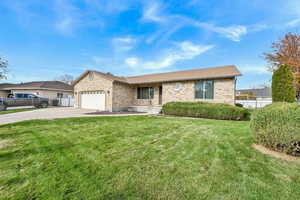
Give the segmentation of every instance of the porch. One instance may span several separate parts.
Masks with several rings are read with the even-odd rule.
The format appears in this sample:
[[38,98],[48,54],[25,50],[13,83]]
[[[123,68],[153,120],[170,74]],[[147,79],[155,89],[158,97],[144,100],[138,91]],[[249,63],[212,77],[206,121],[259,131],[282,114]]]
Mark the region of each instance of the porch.
[[139,112],[151,114],[157,114],[161,113],[162,107],[161,105],[158,105],[154,106],[129,106],[127,111],[132,112]]
[[151,106],[161,106],[163,103],[163,96],[162,98],[163,93],[163,89],[162,84],[145,84],[141,85],[134,85],[133,88],[133,98],[132,105],[129,106],[137,107],[142,106],[146,107]]

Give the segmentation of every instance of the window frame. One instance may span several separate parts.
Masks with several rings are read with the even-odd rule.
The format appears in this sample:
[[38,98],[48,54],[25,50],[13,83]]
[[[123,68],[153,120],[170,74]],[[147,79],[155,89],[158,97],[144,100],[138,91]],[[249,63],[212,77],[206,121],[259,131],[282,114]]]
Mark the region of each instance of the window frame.
[[63,96],[63,93],[57,93],[57,98],[63,98],[64,94]]
[[[154,87],[137,87],[137,91],[136,89],[137,94],[136,98],[139,100],[147,100],[154,99]],[[148,89],[148,95],[147,97],[143,97],[143,92],[141,91],[146,89]]]
[[28,98],[30,99],[37,98],[37,96],[33,94],[28,94]]
[[[215,81],[213,80],[197,80],[199,81],[195,81],[194,89],[195,87],[194,95],[195,99],[208,100],[213,100],[214,98],[215,85]],[[212,84],[212,89],[211,94],[212,92],[212,97],[210,98],[207,97],[207,92],[205,88],[206,88],[206,86],[207,82],[211,82]],[[202,91],[202,98],[197,96],[197,85],[198,83],[202,83],[203,84],[202,87],[203,88]]]
[[18,99],[24,98],[24,94],[22,93],[15,93],[14,96],[16,98],[20,98]]
[[180,90],[182,87],[182,83],[178,82],[176,82],[174,86],[174,90]]
[[88,78],[91,82],[94,78],[94,73],[93,72],[89,72]]

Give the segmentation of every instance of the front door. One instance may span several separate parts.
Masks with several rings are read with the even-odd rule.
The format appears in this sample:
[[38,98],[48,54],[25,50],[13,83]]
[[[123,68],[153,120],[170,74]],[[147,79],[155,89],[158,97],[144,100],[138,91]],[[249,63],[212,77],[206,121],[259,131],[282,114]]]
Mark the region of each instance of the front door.
[[160,86],[159,89],[159,105],[163,104],[162,103],[162,86]]

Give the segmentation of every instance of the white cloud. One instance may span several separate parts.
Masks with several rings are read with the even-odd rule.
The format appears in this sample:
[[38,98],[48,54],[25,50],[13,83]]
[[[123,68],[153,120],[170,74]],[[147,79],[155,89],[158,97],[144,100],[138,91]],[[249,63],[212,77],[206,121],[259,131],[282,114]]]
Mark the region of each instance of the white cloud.
[[92,59],[93,63],[97,64],[101,64],[105,62],[106,60],[107,62],[107,58],[105,58],[97,56],[93,56]]
[[300,18],[298,18],[293,20],[292,20],[287,23],[286,26],[289,27],[295,27],[299,25],[300,25]]
[[131,6],[135,4],[137,0],[104,0],[106,1],[100,0],[84,0],[87,5],[94,9],[100,10],[102,13],[109,14],[114,14],[122,12],[128,10]]
[[159,2],[155,1],[151,1],[151,2],[144,6],[143,10],[143,14],[142,19],[144,21],[151,21],[155,22],[162,23],[166,22],[166,18],[162,15],[160,8],[162,6]]
[[126,64],[131,67],[133,68],[137,66],[139,64],[140,60],[138,58],[134,57],[130,57],[130,58],[125,59],[125,64]]
[[[75,31],[76,30],[83,27],[90,27],[103,28],[104,24],[102,13],[99,13],[99,11],[96,6],[91,6],[87,1],[85,6],[79,7],[74,1],[66,0],[54,0],[53,3],[53,7],[56,17],[56,19],[53,24],[54,24],[55,29],[61,34],[66,35],[72,35]],[[96,0],[94,1],[97,2]]]
[[215,46],[211,45],[204,46],[202,45],[197,45],[192,43],[188,41],[185,41],[180,43],[176,43],[175,48],[173,49],[169,49],[165,55],[161,58],[157,60],[153,61],[143,61],[142,59],[135,57],[130,57],[126,59],[125,60],[125,64],[134,69],[142,69],[157,70],[166,68],[171,66],[180,61],[193,59],[195,57],[213,48]]
[[67,35],[72,33],[74,28],[74,22],[73,18],[69,16],[66,16],[64,17],[58,21],[55,25],[56,29],[63,34]]
[[76,8],[69,2],[65,0],[56,0],[54,4],[54,9],[58,17],[57,21],[54,24],[55,27],[61,34],[68,35],[73,33],[74,29],[78,28],[77,27],[80,23],[80,10]]
[[[143,15],[141,19],[143,21],[148,21],[155,22],[161,25],[160,30],[155,33],[149,37],[146,41],[147,43],[151,43],[157,39],[161,37],[165,38],[169,37],[180,29],[185,26],[192,26],[211,31],[219,34],[235,42],[239,42],[242,36],[248,33],[247,27],[242,25],[235,25],[224,27],[217,26],[213,24],[204,22],[200,22],[196,20],[180,15],[175,15],[164,13],[162,9],[163,5],[162,5],[157,1],[155,1],[145,5],[143,11]],[[258,28],[260,29],[263,27],[254,27],[258,32]]]
[[259,66],[255,65],[251,66],[249,65],[245,65],[243,66],[239,66],[239,70],[240,69],[242,73],[247,74],[247,73],[258,74],[270,74],[270,72],[268,71],[266,66]]
[[138,40],[129,36],[127,37],[122,37],[114,38],[112,39],[112,43],[114,47],[115,51],[128,51],[132,49],[135,45],[137,41]]
[[218,33],[228,38],[233,41],[238,42],[240,41],[241,36],[247,34],[247,27],[245,26],[240,25],[224,27],[219,27],[212,24],[199,22],[195,22],[194,25],[200,27],[204,28],[211,31]]

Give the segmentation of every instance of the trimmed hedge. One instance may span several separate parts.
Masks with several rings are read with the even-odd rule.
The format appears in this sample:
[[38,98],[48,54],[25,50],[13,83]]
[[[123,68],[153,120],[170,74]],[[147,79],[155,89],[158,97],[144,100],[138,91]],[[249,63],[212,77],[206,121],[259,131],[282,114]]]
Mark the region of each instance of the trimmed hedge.
[[248,110],[244,108],[239,107],[227,104],[216,103],[196,102],[171,102],[163,105],[163,109],[162,110],[164,114],[169,115],[181,116],[192,117],[207,118],[211,119],[232,120],[249,120],[250,116],[250,114]]
[[300,105],[293,103],[274,103],[258,110],[252,114],[250,125],[253,134],[255,138],[257,143],[277,151],[283,152],[289,154],[296,155],[300,156]]
[[292,71],[289,66],[285,65],[281,65],[280,68],[275,71],[274,72],[272,78],[272,96],[273,102],[288,102],[292,103],[296,101],[296,91],[294,87],[293,86],[294,79]]

